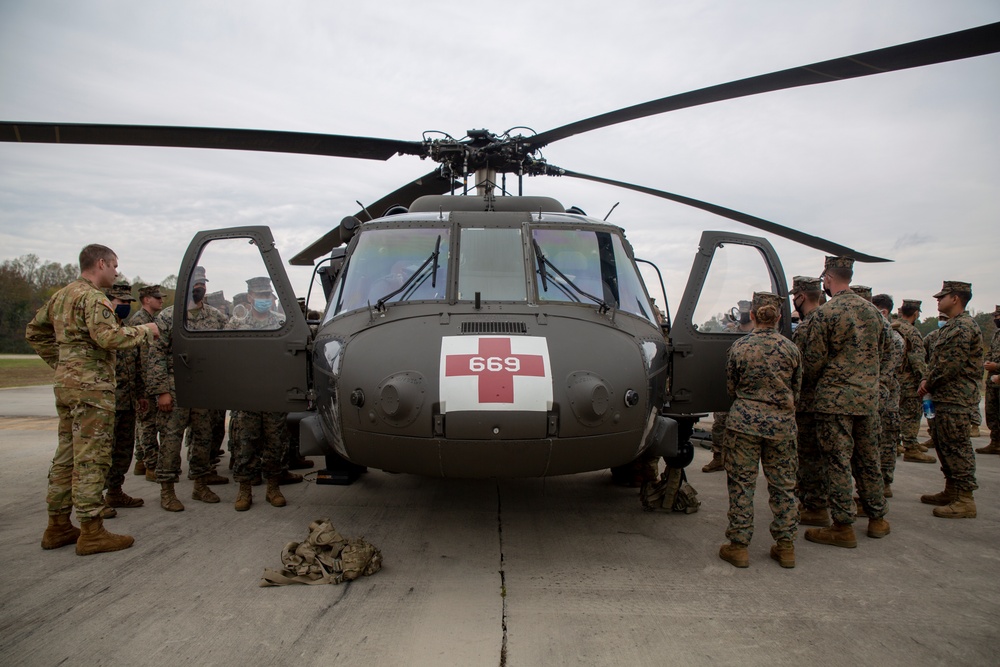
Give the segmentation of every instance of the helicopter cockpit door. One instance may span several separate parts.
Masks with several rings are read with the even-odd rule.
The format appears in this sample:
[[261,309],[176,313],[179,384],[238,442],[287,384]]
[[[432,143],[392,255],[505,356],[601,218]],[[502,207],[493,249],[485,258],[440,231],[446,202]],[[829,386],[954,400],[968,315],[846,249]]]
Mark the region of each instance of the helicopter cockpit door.
[[179,272],[173,317],[172,341],[175,382],[179,404],[188,407],[284,412],[307,410],[309,328],[298,304],[268,227],[256,226],[198,232],[188,247]]
[[[769,291],[786,297],[787,289],[783,268],[771,244],[763,238],[727,232],[704,231],[686,288],[673,322],[670,336],[672,347],[672,380],[665,407],[667,412],[683,414],[727,410],[731,403],[726,384],[726,361],[728,348],[753,326],[749,323],[749,306],[754,291]],[[791,335],[788,299],[784,298],[779,329],[787,336]]]

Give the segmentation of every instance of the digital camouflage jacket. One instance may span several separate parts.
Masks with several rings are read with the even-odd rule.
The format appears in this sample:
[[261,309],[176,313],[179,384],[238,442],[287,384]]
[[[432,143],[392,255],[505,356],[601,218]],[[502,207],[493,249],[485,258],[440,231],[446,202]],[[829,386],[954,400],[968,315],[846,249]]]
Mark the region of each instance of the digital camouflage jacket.
[[726,429],[773,439],[795,438],[796,434],[795,412],[802,381],[801,355],[796,345],[772,329],[756,329],[734,343],[729,349],[727,364],[727,388],[734,401],[727,416]]
[[982,376],[984,358],[982,333],[978,325],[966,311],[951,319],[940,329],[940,333],[932,347],[927,379],[927,387],[938,412],[965,412],[977,409],[980,399],[980,380]]

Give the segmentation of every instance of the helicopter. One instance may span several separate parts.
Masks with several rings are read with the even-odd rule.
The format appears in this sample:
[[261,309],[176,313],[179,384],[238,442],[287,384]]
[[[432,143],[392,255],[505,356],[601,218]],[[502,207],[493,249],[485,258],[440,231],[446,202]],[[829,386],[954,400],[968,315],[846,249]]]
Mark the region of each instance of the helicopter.
[[[426,131],[420,141],[307,133],[219,128],[2,122],[0,141],[129,145],[263,151],[381,160],[400,155],[432,160],[438,167],[351,215],[289,260],[292,265],[313,265],[327,300],[326,311],[313,318],[300,307],[268,227],[252,226],[203,231],[194,236],[178,270],[178,293],[189,295],[196,273],[234,293],[242,281],[266,277],[274,289],[265,307],[280,313],[279,324],[265,330],[197,331],[186,328],[187,308],[174,308],[175,377],[179,404],[209,408],[286,412],[299,433],[303,455],[325,455],[329,480],[351,482],[362,467],[442,477],[536,477],[614,468],[648,455],[663,456],[669,466],[683,468],[694,457],[688,438],[696,421],[708,411],[726,409],[725,352],[740,333],[705,326],[703,314],[719,252],[742,247],[758,262],[756,289],[784,294],[788,287],[778,255],[765,238],[726,232],[704,231],[677,314],[672,318],[660,278],[664,312],[658,311],[622,227],[545,196],[523,194],[524,177],[565,177],[617,186],[705,210],[813,248],[865,262],[889,261],[746,213],[658,189],[577,172],[550,164],[540,150],[560,140],[614,124],[729,99],[946,62],[1000,52],[1000,22],[980,27],[669,96],[529,135],[474,129],[461,138]],[[791,317],[786,299],[781,319],[787,336]]]

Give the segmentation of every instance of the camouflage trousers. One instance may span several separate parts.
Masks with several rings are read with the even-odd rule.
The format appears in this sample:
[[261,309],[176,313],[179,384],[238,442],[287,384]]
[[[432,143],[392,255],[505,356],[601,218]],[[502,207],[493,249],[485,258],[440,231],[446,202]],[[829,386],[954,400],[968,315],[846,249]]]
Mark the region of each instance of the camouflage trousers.
[[56,387],[54,391],[58,422],[58,445],[49,470],[46,502],[49,515],[69,514],[75,506],[78,520],[82,521],[96,518],[103,506],[102,494],[108,469],[110,465],[115,416],[113,391],[89,391]]
[[131,465],[135,441],[136,421],[136,410],[116,410],[115,415],[114,438],[111,454],[111,461],[107,476],[105,487],[109,489],[120,488],[123,484],[127,473]]
[[985,393],[985,402],[986,424],[990,431],[990,444],[994,446],[1000,446],[1000,391],[992,387],[987,386]]
[[180,453],[185,431],[190,425],[191,434],[188,446],[189,479],[197,479],[213,472],[210,460],[211,435],[212,437],[210,410],[178,407],[175,398],[173,411],[169,412],[159,412],[157,424],[160,436],[159,451],[156,467],[156,480],[161,483],[178,481],[181,470],[181,458]]
[[884,485],[891,484],[894,479],[894,474],[898,452],[898,445],[900,441],[900,428],[899,411],[882,411],[880,415],[880,423],[879,444],[881,469]]
[[250,482],[260,473],[265,479],[278,476],[288,468],[283,468],[283,458],[288,448],[286,413],[273,412],[232,411],[230,422],[230,432],[231,448],[235,451],[234,480],[241,482]]
[[713,412],[713,423],[711,433],[713,456],[720,454],[725,444],[726,432],[726,428],[728,412]]
[[886,514],[887,508],[881,471],[878,440],[879,420],[877,415],[846,415],[817,413],[816,418],[818,442],[826,461],[829,481],[829,504],[833,520],[840,524],[853,524],[855,519],[855,508],[853,500],[853,490],[855,483],[863,508],[870,518],[881,518]]
[[899,421],[900,437],[905,450],[910,451],[916,448],[918,444],[918,437],[921,420],[923,415],[921,398],[914,396],[911,397],[905,396],[900,398],[899,413]]
[[770,527],[770,532],[775,541],[784,540],[792,541],[796,538],[799,515],[794,493],[798,463],[795,439],[776,440],[738,432],[727,428],[725,464],[729,497],[728,524],[725,536],[733,543],[750,545],[754,528],[754,499],[759,463],[762,468],[768,486],[769,504],[773,517]]
[[155,470],[158,458],[159,448],[157,433],[158,410],[156,409],[157,398],[156,394],[148,397],[150,409],[137,414],[135,445],[135,459],[143,461],[147,468]]
[[816,436],[815,414],[807,412],[796,413],[798,465],[796,495],[806,509],[813,510],[826,509],[828,505],[828,478],[825,458],[820,450]]
[[958,491],[975,491],[978,487],[976,480],[976,459],[969,434],[971,417],[970,413],[938,411],[935,417],[935,428],[934,439],[942,471],[946,479],[953,481]]

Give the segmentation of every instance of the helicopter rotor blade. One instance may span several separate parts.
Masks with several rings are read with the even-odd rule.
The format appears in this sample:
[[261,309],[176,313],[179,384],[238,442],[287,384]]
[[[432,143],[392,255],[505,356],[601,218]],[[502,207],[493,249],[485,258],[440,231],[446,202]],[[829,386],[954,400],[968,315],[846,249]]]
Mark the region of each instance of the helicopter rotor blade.
[[46,143],[201,148],[272,152],[382,160],[387,160],[397,154],[425,155],[424,143],[378,138],[296,132],[223,128],[97,124],[77,124],[0,121],[0,141],[22,143]]
[[568,124],[525,139],[524,143],[535,148],[541,148],[555,141],[585,132],[632,120],[686,108],[779,90],[842,80],[919,67],[1000,52],[1000,22],[944,35],[739,80],[662,98],[620,109]]
[[[359,220],[371,219],[370,210],[375,217],[380,216],[391,207],[395,205],[407,206],[418,197],[425,195],[445,194],[461,184],[450,179],[442,178],[437,169],[401,187],[358,212],[355,217]],[[288,260],[290,265],[312,266],[315,260],[329,253],[344,243],[339,225]]]
[[857,261],[872,263],[893,261],[888,259],[869,255],[825,239],[808,234],[764,219],[714,204],[664,191],[629,183],[571,171],[557,169],[555,173],[566,176],[616,186],[670,200],[709,212],[721,216],[834,255],[852,257]]

